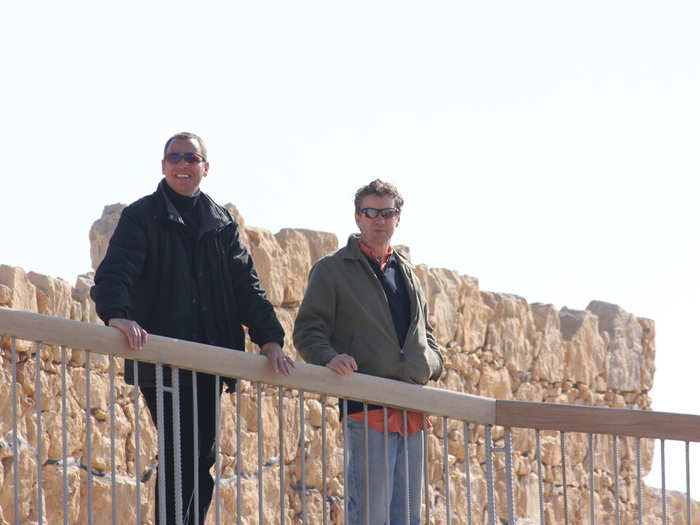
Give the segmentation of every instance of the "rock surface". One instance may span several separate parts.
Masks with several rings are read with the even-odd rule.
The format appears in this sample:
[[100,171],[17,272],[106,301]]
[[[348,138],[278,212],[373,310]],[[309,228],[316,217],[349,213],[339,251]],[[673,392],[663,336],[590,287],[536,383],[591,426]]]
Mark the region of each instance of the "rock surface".
[[[519,296],[480,291],[477,279],[448,270],[419,266],[415,269],[426,294],[436,337],[445,350],[446,373],[432,386],[501,399],[649,409],[654,369],[654,321],[639,318],[615,305],[594,301],[581,311],[529,303]],[[90,407],[87,403],[86,353],[40,345],[41,383],[43,504],[47,523],[62,523],[63,459],[61,428],[63,359],[66,364],[67,458],[68,510],[70,523],[87,523],[87,469],[91,469],[94,524],[111,523],[111,471],[115,471],[119,523],[133,523],[136,518],[136,477],[141,478],[141,523],[152,523],[157,437],[141,397],[137,419],[133,388],[122,381],[122,360],[115,360],[115,467],[110,458],[110,360],[93,354],[90,360]],[[323,399],[306,393],[304,405],[304,450],[300,450],[299,396],[297,392],[284,391],[282,421],[285,437],[280,451],[277,388],[262,388],[262,427],[257,421],[257,387],[241,381],[241,455],[236,454],[236,394],[225,393],[222,399],[221,522],[231,523],[237,512],[237,468],[241,469],[240,487],[243,523],[258,523],[258,435],[262,430],[264,523],[279,523],[279,465],[284,465],[284,505],[287,522],[296,524],[302,515],[302,451],[304,459],[306,514],[319,517],[325,508],[331,523],[343,523],[343,466],[342,431],[335,399],[326,401],[327,479],[325,503],[321,457]],[[287,333],[285,349],[296,356],[291,340],[293,322],[303,294],[309,269],[317,259],[337,249],[338,241],[333,234],[285,228],[276,234],[246,226],[234,206],[226,205],[239,221],[242,237],[251,250],[264,287]],[[447,438],[452,523],[467,524],[466,478],[469,472],[473,523],[487,523],[486,494],[485,432],[483,426],[469,425],[466,451],[462,422],[448,421],[446,437],[440,418],[433,418],[433,430],[428,434],[429,480],[430,524],[446,523],[444,447]],[[98,323],[89,294],[92,274],[79,276],[75,285],[14,267],[0,265],[0,306]],[[37,433],[36,344],[18,340],[19,435],[20,523],[37,523]],[[10,339],[3,338],[0,383],[0,525],[14,522],[14,473],[12,443],[12,376]],[[513,429],[515,508],[518,523],[539,523],[538,469],[534,430]],[[565,438],[568,522],[589,523],[588,437],[569,433]],[[544,515],[546,524],[564,523],[562,455],[558,432],[541,432]],[[600,523],[614,523],[615,501],[611,437],[595,436],[595,516]],[[623,438],[618,441],[620,507],[622,524],[637,523],[636,439]],[[101,261],[123,205],[111,205],[90,230],[93,270]],[[662,522],[658,490],[643,487],[644,524]],[[507,517],[503,458],[497,455],[495,465],[496,505],[501,520]],[[669,524],[684,523],[684,495],[672,493],[668,496]],[[653,451],[652,441],[641,440],[642,476],[650,470]],[[504,444],[503,428],[493,428],[497,447]],[[91,427],[89,458],[85,413],[89,408]],[[694,501],[693,524],[700,519],[700,506]],[[136,456],[136,419],[139,427],[139,452]],[[214,523],[214,503],[206,523]],[[248,351],[259,351],[248,342]]]

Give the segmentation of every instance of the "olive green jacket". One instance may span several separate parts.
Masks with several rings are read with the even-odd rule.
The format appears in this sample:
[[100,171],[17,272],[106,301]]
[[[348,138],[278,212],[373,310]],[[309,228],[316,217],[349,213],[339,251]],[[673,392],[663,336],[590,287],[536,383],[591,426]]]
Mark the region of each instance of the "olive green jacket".
[[357,235],[351,235],[346,247],[318,261],[311,270],[307,289],[295,322],[293,338],[295,346],[306,362],[324,365],[338,354],[345,353],[354,357],[360,373],[422,384],[440,377],[443,369],[443,358],[428,321],[427,304],[419,282],[409,262],[397,252],[395,253],[410,299],[411,322],[403,347],[399,347],[398,339],[385,293],[367,258],[360,249]]

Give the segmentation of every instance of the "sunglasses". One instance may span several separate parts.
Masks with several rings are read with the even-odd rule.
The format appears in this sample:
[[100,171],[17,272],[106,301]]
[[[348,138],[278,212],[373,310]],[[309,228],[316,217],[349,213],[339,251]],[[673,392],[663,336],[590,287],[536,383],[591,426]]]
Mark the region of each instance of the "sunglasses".
[[175,164],[179,163],[182,160],[189,164],[193,164],[205,161],[204,157],[196,153],[191,152],[179,153],[172,152],[165,155],[165,160],[170,163]]
[[398,208],[386,208],[382,209],[370,208],[364,208],[360,210],[363,215],[369,219],[375,219],[380,216],[385,219],[392,219],[397,216],[398,216],[400,212]]

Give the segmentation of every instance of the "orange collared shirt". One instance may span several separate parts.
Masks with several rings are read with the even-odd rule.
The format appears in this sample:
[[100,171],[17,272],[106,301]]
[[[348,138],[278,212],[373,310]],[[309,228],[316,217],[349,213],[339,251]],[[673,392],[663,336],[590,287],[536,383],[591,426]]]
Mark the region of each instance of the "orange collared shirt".
[[[407,411],[406,426],[406,434],[411,435],[418,431],[431,428],[431,424],[427,414],[425,420],[427,426],[423,427],[423,413]],[[395,432],[404,435],[403,410],[392,408],[387,408],[387,432]],[[367,410],[368,424],[369,427],[379,432],[384,433],[384,409]],[[364,423],[364,412],[349,414],[349,417]]]
[[393,248],[389,245],[387,252],[381,255],[376,255],[369,246],[360,239],[359,246],[362,252],[369,257],[379,265],[381,270],[384,271],[388,262],[389,257],[393,254]]

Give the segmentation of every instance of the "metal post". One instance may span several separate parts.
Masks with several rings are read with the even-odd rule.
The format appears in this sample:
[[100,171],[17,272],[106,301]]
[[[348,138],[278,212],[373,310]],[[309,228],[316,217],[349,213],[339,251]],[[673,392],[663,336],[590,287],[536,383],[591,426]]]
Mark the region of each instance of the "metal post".
[[200,521],[199,512],[199,508],[200,504],[199,499],[199,439],[198,416],[198,387],[197,372],[193,370],[191,374],[192,381],[193,423],[193,474],[194,502],[194,523],[198,525]]
[[347,494],[348,486],[348,468],[349,464],[348,457],[348,441],[349,441],[347,429],[347,419],[348,415],[347,410],[347,399],[342,399],[343,407],[343,431],[344,441],[343,450],[344,482],[343,497],[344,505],[344,525],[348,525],[348,492]]
[[114,395],[115,383],[115,370],[114,355],[110,353],[109,358],[110,404],[110,449],[111,471],[112,524],[116,525],[117,521],[117,513],[116,470],[115,447],[115,399]]
[[258,425],[257,442],[258,468],[258,516],[259,524],[263,525],[264,521],[263,479],[263,436],[262,413],[262,384],[258,382],[256,386],[257,396],[257,427]]
[[91,388],[91,382],[90,377],[91,373],[90,358],[90,352],[85,351],[85,358],[86,382],[86,428],[87,450],[87,487],[88,509],[88,524],[92,525],[92,458],[91,429],[92,431],[91,422],[92,418],[91,411],[91,396],[90,392]]
[[369,524],[370,522],[369,486],[369,461],[368,442],[369,438],[368,433],[368,411],[367,404],[363,402],[363,417],[364,455],[364,503],[365,523]]
[[[278,427],[279,449],[279,475],[280,497],[280,525],[284,525],[285,521],[285,495],[284,472],[285,468],[283,415],[283,390],[282,386],[278,386]],[[324,484],[325,482],[325,474],[324,476]]]
[[642,496],[641,471],[641,438],[637,437],[636,456],[637,478],[638,516],[638,525],[642,525],[642,517],[643,513]]
[[595,490],[594,481],[594,447],[593,434],[589,434],[589,461],[590,479],[589,486],[590,508],[590,521],[591,525],[595,525],[595,521],[594,488]]
[[157,413],[158,442],[159,446],[158,453],[158,465],[159,519],[160,525],[166,525],[166,479],[165,456],[166,452],[165,443],[164,402],[163,381],[163,365],[160,363],[156,363],[156,391]]
[[687,520],[687,524],[691,525],[692,521],[691,491],[690,476],[690,444],[687,440],[685,444],[686,476],[686,498]]
[[387,408],[383,406],[383,421],[384,425],[383,429],[384,445],[384,470],[385,492],[385,515],[386,523],[390,523],[390,510],[391,496],[389,480],[389,464],[388,441],[388,417]]
[[469,441],[469,423],[465,421],[463,422],[464,432],[465,454],[466,491],[467,493],[467,509],[468,525],[472,525],[472,515],[471,492],[470,466],[469,455],[469,449],[468,445]]
[[136,496],[136,507],[137,523],[141,524],[141,478],[140,455],[140,433],[139,410],[139,369],[138,362],[133,361],[134,383],[133,389],[134,395],[134,405],[135,447],[136,451],[135,458]]
[[426,523],[430,523],[430,498],[429,467],[429,457],[427,416],[424,412],[422,415],[423,437],[423,446],[424,452],[423,456],[424,484],[423,486],[424,490],[424,495],[426,514]]
[[173,435],[171,438],[173,441],[174,463],[174,470],[173,474],[174,478],[175,500],[175,519],[177,525],[182,525],[183,513],[182,488],[181,428],[180,423],[179,368],[171,367],[171,380],[172,390],[171,397],[172,403]]
[[12,353],[12,378],[13,412],[13,456],[14,478],[14,518],[18,524],[20,520],[19,507],[19,457],[18,420],[18,406],[17,383],[17,363],[16,340],[14,335],[11,339]]
[[451,521],[451,507],[450,490],[449,467],[448,435],[447,417],[443,417],[443,443],[444,465],[444,478],[445,488],[446,510],[446,519],[447,525],[450,525]]
[[545,525],[544,514],[543,489],[542,464],[541,447],[541,443],[540,430],[536,428],[536,439],[537,457],[538,479],[539,510],[540,518],[540,525]]
[[505,428],[504,443],[505,451],[505,464],[506,470],[505,475],[507,498],[508,516],[509,524],[515,524],[514,511],[514,499],[513,478],[512,449],[511,432],[510,428]]
[[566,469],[566,455],[565,436],[565,432],[560,432],[560,443],[562,462],[562,469],[563,491],[564,506],[565,520],[565,524],[568,525],[568,505],[567,492]]
[[61,345],[61,366],[62,388],[62,452],[63,474],[62,478],[63,484],[62,498],[63,500],[63,521],[64,525],[68,525],[68,490],[67,471],[68,467],[67,460],[67,405],[66,356],[66,348]]
[[489,519],[489,525],[495,525],[495,512],[494,489],[494,471],[493,457],[494,451],[492,439],[492,427],[489,423],[485,428],[486,465],[487,469],[487,495]]
[[662,483],[662,519],[663,525],[667,525],[666,493],[665,467],[665,440],[661,438],[660,442],[661,448],[661,469],[662,475],[661,479]]
[[215,503],[216,525],[220,525],[221,521],[221,492],[220,488],[221,484],[221,465],[220,442],[221,401],[220,397],[221,379],[219,375],[215,375],[215,390],[214,394],[215,398],[215,411],[216,415],[215,420],[215,479],[216,499]]
[[236,387],[236,409],[237,455],[236,474],[237,496],[236,509],[237,507],[237,524],[240,525],[242,522],[242,493],[241,486],[242,464],[241,430],[241,380],[237,378]]
[[616,525],[620,525],[620,517],[619,494],[619,483],[618,460],[618,452],[617,435],[613,435],[613,451],[614,471],[615,493],[615,501],[616,521]]
[[302,489],[302,523],[306,525],[307,521],[306,490],[307,490],[306,483],[306,468],[305,445],[305,426],[304,409],[305,405],[304,400],[304,391],[299,391],[300,413],[300,443],[301,465]]
[[320,398],[322,413],[322,476],[323,480],[322,491],[323,525],[327,525],[327,449],[326,420],[326,409],[327,397],[324,393]]
[[410,505],[409,474],[408,444],[407,412],[405,409],[402,411],[403,415],[403,430],[404,452],[404,461],[405,483],[405,503],[406,521],[406,525],[410,525]]
[[37,445],[36,449],[37,453],[37,507],[38,523],[43,524],[43,474],[42,421],[42,401],[41,378],[41,352],[40,343],[36,341],[36,375],[35,379],[36,389],[36,407],[37,429]]

